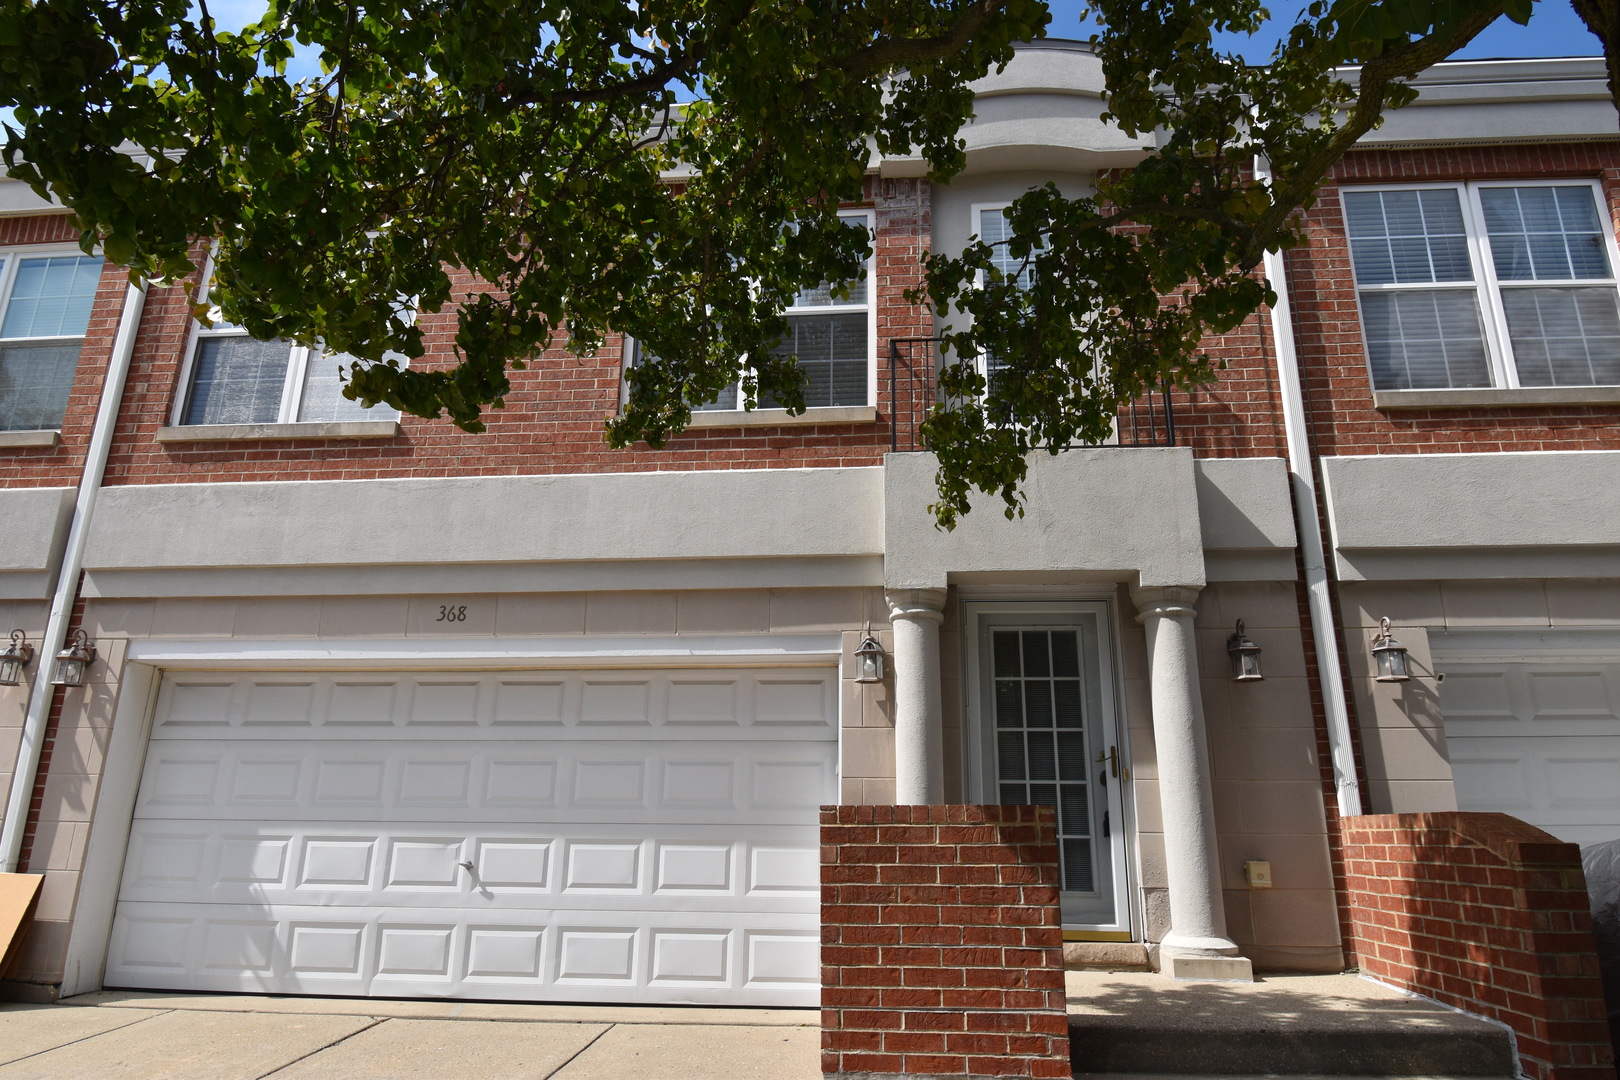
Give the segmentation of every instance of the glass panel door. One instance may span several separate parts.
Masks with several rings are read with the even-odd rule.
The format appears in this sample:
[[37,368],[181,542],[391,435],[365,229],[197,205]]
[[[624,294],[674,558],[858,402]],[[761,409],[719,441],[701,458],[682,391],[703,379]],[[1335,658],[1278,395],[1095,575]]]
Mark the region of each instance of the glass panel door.
[[1130,928],[1124,885],[1126,852],[1121,785],[1128,777],[1115,732],[1111,663],[1105,662],[1101,613],[1076,610],[1075,604],[1052,612],[1005,610],[1005,605],[982,605],[974,613],[975,663],[978,741],[984,758],[976,772],[978,799],[1012,805],[1049,805],[1057,808],[1064,924],[1068,928],[1120,931]]

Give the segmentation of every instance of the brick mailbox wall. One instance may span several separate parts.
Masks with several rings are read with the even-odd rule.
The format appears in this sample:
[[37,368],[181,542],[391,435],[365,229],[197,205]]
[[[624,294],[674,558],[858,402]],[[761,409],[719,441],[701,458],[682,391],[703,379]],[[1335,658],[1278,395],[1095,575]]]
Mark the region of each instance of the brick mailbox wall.
[[1345,818],[1344,846],[1354,943],[1362,973],[1512,1027],[1524,1074],[1532,1080],[1616,1080],[1579,849],[1508,815],[1493,813],[1430,813]]
[[916,806],[842,806],[821,808],[822,896],[823,1072],[830,1076],[887,1076],[1067,1078],[1071,1075],[1063,974],[1054,811],[1047,807],[955,805]]

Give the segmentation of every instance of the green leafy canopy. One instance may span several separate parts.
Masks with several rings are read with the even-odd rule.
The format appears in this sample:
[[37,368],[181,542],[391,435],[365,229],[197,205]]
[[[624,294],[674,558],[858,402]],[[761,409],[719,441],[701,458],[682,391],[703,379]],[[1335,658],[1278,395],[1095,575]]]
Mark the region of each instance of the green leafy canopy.
[[[749,364],[744,390],[802,409],[802,376],[794,359],[771,352],[787,328],[782,310],[803,286],[859,279],[865,241],[837,220],[839,203],[859,200],[872,153],[923,153],[939,180],[963,167],[958,131],[972,113],[971,82],[1010,60],[1014,42],[1040,37],[1049,18],[1042,0],[572,0],[561,2],[272,0],[259,23],[228,32],[191,0],[0,0],[0,102],[15,110],[6,145],[8,171],[70,207],[91,244],[139,278],[182,281],[213,245],[212,303],[255,336],[317,341],[358,358],[346,394],[482,431],[482,410],[502,405],[509,377],[565,330],[572,350],[591,351],[611,332],[633,335],[648,359],[628,372],[629,403],[606,424],[610,443],[661,445]],[[924,425],[939,462],[938,520],[953,525],[976,490],[1000,494],[1015,513],[1029,452],[1100,439],[1121,405],[1162,384],[1189,386],[1213,377],[1199,341],[1238,324],[1270,295],[1254,272],[1264,252],[1300,242],[1295,221],[1331,165],[1390,108],[1412,97],[1403,80],[1453,52],[1503,12],[1524,22],[1531,0],[1316,0],[1262,68],[1217,48],[1216,31],[1252,32],[1270,16],[1257,0],[1092,0],[1111,119],[1128,133],[1158,133],[1158,147],[1134,170],[1099,178],[1095,197],[1067,198],[1048,185],[1014,204],[1012,252],[1030,263],[1029,287],[995,273],[984,244],[929,258],[922,300],[947,318],[943,402]],[[423,339],[400,298],[425,311],[456,310],[456,366],[404,368],[385,354],[423,355]],[[989,353],[1006,367],[992,388],[957,358]],[[295,47],[319,53],[322,76],[297,80],[287,72]],[[457,289],[451,270],[468,271],[482,286]],[[1255,178],[1255,157],[1269,161],[1270,180]]]

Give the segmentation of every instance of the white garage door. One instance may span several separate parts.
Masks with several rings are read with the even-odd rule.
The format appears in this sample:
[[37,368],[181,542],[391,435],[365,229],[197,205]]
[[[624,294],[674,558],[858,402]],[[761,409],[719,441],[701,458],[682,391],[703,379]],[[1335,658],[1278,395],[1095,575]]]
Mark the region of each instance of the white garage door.
[[1512,658],[1488,655],[1480,647],[1451,650],[1436,648],[1435,665],[1446,677],[1438,689],[1460,810],[1499,811],[1536,825],[1565,841],[1586,845],[1620,838],[1620,661],[1616,657],[1522,653]]
[[819,669],[773,670],[170,675],[161,688],[103,981],[109,986],[286,993],[505,999],[816,1005],[819,997],[818,805],[835,801],[837,672]]

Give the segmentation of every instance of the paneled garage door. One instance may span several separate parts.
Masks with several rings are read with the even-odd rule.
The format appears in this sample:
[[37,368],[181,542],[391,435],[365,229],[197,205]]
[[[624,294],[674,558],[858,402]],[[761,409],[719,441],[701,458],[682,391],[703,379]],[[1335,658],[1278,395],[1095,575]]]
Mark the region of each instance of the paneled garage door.
[[136,811],[104,980],[107,986],[286,993],[507,999],[815,1005],[819,995],[817,806],[835,801],[837,671],[820,669],[454,673],[175,674],[163,681]]
[[1435,665],[1447,678],[1438,686],[1459,809],[1503,812],[1538,826],[1565,841],[1586,845],[1620,838],[1620,661],[1614,657],[1523,653],[1513,658],[1492,656],[1476,647],[1436,648]]

